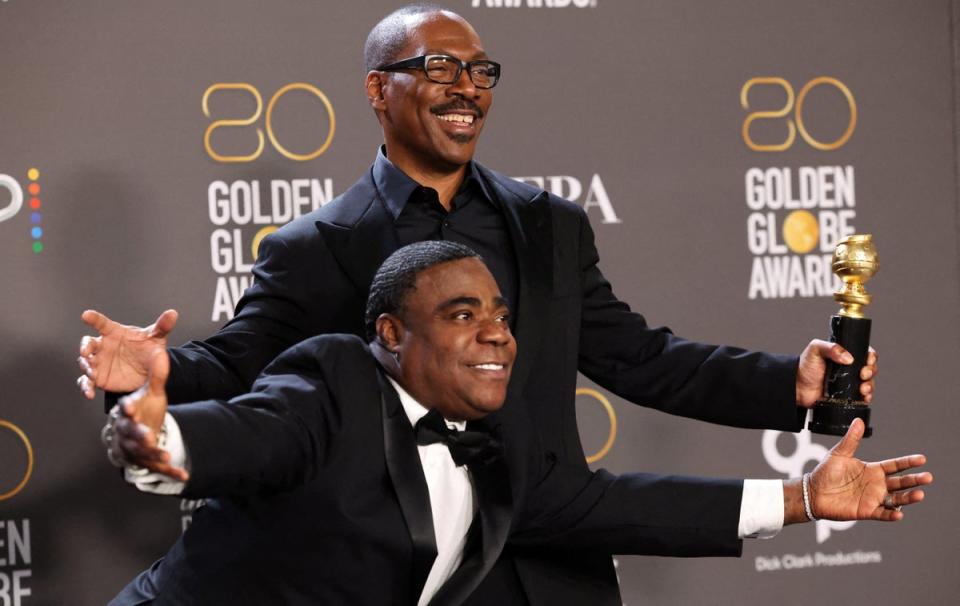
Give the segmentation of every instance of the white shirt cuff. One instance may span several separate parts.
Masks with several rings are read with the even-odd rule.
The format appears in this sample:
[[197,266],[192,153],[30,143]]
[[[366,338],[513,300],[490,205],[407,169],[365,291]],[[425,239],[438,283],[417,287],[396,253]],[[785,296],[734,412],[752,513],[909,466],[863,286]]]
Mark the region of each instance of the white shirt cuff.
[[[150,493],[166,495],[177,495],[181,494],[185,486],[183,482],[138,466],[128,465],[124,468],[124,476],[126,481],[132,484],[139,490]],[[189,469],[189,459],[179,426],[174,418],[167,411],[164,421],[165,433],[161,437],[158,447],[167,451],[171,456],[169,463],[172,467]]]
[[738,531],[739,538],[771,538],[777,535],[783,527],[784,519],[783,481],[779,480],[756,480],[746,479],[743,483],[743,490]]

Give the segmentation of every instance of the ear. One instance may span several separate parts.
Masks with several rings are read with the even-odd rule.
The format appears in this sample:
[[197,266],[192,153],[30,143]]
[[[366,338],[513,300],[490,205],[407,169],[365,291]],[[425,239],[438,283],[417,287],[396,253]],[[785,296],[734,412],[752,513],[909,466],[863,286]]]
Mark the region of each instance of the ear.
[[404,331],[402,321],[396,315],[385,313],[379,316],[376,321],[376,331],[378,340],[383,347],[392,353],[397,353],[402,347],[402,343]]
[[377,111],[385,111],[386,106],[383,95],[383,87],[384,83],[383,76],[383,72],[372,70],[366,75],[365,86],[368,100],[372,108]]

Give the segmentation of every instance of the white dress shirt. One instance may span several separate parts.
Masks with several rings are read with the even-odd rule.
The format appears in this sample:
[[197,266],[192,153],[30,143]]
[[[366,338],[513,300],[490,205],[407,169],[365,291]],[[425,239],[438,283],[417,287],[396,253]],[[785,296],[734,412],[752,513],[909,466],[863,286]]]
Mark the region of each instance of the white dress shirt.
[[[431,568],[417,606],[425,605],[461,563],[468,532],[476,511],[476,499],[472,480],[466,466],[456,466],[447,446],[441,442],[424,446],[417,445],[429,493],[437,548],[437,556]],[[430,411],[421,405],[392,379],[388,377],[399,395],[401,403],[412,427]],[[466,428],[466,422],[456,422],[446,421],[447,425],[462,431]]]

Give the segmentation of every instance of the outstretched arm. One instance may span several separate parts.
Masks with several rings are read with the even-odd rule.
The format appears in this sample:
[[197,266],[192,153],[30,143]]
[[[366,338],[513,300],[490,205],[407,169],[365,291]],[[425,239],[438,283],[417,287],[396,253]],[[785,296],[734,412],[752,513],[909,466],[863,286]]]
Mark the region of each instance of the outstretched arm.
[[[744,497],[741,481],[644,474],[612,475],[602,470],[592,473],[558,465],[533,490],[510,539],[515,548],[549,548],[610,553],[673,556],[735,556],[740,554],[739,519]],[[875,462],[864,462],[853,457],[864,432],[863,422],[857,419],[844,437],[810,475],[808,496],[812,517],[824,519],[898,521],[904,517],[900,507],[921,501],[925,494],[918,488],[934,481],[929,472],[894,475],[927,463],[924,455],[911,455]],[[804,504],[802,478],[783,481],[783,524],[809,522]]]

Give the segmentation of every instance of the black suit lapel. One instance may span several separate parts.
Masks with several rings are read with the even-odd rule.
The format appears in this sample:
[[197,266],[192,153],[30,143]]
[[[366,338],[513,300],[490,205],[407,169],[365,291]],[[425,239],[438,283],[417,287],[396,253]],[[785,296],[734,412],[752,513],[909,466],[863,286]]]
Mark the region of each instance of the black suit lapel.
[[509,233],[517,259],[520,281],[515,335],[518,342],[518,355],[512,371],[511,386],[525,384],[526,376],[538,354],[537,352],[542,334],[545,309],[553,287],[553,236],[548,193],[541,192],[530,200],[507,186],[512,183],[482,168],[482,173],[491,185],[505,212]]
[[396,392],[379,369],[378,378],[380,384],[385,455],[387,468],[410,534],[413,546],[412,560],[411,605],[417,602],[437,553],[429,492],[423,472],[413,431]]
[[[470,471],[476,490],[478,509],[477,518],[471,527],[462,563],[454,573],[439,589],[430,602],[430,606],[453,605],[461,604],[473,592],[493,566],[502,551],[509,533],[513,512],[513,499],[507,457],[503,456],[483,466],[471,466]],[[470,427],[482,427],[502,443],[504,439],[498,423],[489,418],[470,423]]]
[[393,225],[393,219],[378,195],[369,172],[344,193],[343,199],[338,202],[336,209],[316,222],[316,226],[323,236],[328,250],[336,258],[338,263],[358,290],[362,293],[365,300],[375,273],[385,259],[399,247]]

